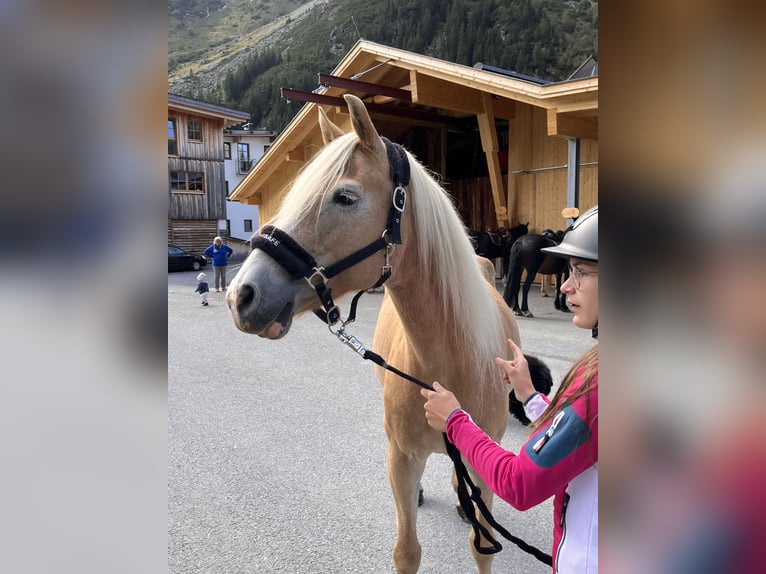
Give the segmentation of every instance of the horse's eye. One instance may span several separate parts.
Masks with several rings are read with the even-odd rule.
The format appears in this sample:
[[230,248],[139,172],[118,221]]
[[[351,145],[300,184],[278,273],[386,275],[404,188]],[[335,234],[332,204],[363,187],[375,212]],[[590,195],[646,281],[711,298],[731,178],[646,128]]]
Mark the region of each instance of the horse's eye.
[[355,204],[359,199],[358,195],[351,191],[342,188],[336,191],[333,198],[334,202],[337,204],[348,206]]

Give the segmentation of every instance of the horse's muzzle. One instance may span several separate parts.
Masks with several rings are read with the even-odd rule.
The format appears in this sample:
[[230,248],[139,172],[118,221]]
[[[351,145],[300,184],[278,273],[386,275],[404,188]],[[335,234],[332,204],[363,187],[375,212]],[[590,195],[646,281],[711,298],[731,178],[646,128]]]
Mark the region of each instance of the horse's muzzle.
[[[227,292],[226,301],[231,313],[235,324],[240,331],[271,339],[277,339],[286,335],[291,326],[295,308],[294,298],[288,296],[277,300],[265,301],[256,283],[249,281],[243,281],[235,279]],[[289,295],[289,290],[282,290],[282,295]]]

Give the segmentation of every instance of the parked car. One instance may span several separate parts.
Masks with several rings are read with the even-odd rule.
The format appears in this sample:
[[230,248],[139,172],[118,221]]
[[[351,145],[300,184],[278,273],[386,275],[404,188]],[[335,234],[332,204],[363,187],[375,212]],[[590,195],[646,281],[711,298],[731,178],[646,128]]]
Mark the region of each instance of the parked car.
[[197,271],[207,265],[207,259],[202,255],[196,253],[188,252],[174,245],[168,244],[168,271],[192,270]]

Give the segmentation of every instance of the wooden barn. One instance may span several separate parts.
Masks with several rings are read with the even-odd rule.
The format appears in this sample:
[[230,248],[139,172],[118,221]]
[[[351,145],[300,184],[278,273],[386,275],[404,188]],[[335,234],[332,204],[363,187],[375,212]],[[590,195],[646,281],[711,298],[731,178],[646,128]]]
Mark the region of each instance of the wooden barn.
[[227,192],[225,182],[224,155],[224,128],[239,124],[249,119],[251,114],[168,93],[168,242],[187,250],[200,251],[210,245],[214,237],[226,231],[227,212],[226,208]]
[[284,193],[302,167],[322,146],[316,106],[322,106],[333,122],[350,132],[350,120],[342,94],[353,93],[363,99],[380,134],[407,147],[430,169],[440,175],[469,229],[492,231],[528,221],[530,232],[567,227],[561,211],[567,207],[579,207],[581,212],[598,203],[598,78],[589,64],[585,76],[553,84],[483,64],[467,67],[360,39],[331,73],[318,75],[319,88],[311,92],[283,89],[283,98],[307,102],[240,185],[231,199],[260,206],[261,224],[273,217]]

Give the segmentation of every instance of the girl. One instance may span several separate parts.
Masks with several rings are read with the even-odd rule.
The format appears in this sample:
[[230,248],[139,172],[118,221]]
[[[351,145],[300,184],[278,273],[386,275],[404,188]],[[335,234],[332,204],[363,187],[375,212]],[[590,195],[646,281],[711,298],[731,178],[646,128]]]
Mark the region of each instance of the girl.
[[[527,510],[554,495],[553,573],[565,574],[596,573],[598,568],[598,352],[596,345],[575,362],[552,399],[534,391],[526,360],[518,347],[508,339],[514,360],[495,359],[505,380],[513,386],[516,396],[524,405],[525,413],[532,422],[532,435],[516,455],[496,443],[474,424],[469,414],[462,410],[454,395],[437,382],[433,383],[434,391],[423,389],[420,393],[426,398],[425,411],[429,425],[436,430],[445,432],[470,465],[496,494],[519,510]],[[541,250],[569,260],[570,277],[561,287],[573,312],[573,323],[580,328],[590,329],[596,339],[598,324],[598,206],[582,214],[559,245]]]

